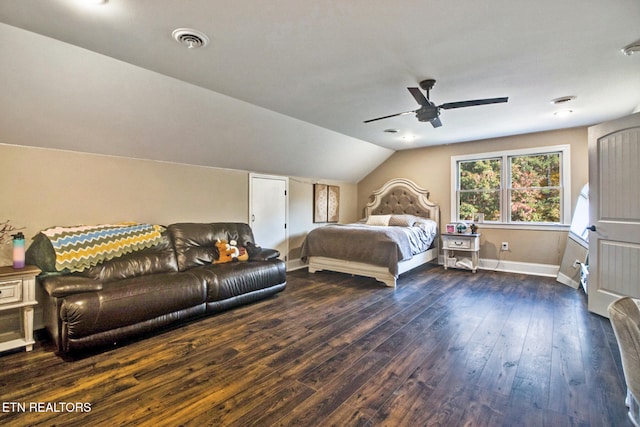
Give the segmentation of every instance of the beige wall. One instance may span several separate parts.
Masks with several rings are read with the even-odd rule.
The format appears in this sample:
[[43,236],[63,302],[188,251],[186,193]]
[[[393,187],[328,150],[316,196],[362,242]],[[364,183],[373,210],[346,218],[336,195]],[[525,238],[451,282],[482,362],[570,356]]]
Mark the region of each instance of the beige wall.
[[[367,202],[368,195],[392,178],[403,177],[413,180],[419,185],[431,191],[431,199],[438,202],[441,208],[441,230],[451,219],[451,157],[457,155],[501,151],[524,148],[570,144],[571,156],[571,189],[572,209],[583,185],[588,182],[588,152],[587,127],[529,134],[402,151],[397,152],[358,184],[358,214],[362,214]],[[480,256],[485,259],[544,264],[556,266],[560,264],[564,251],[568,231],[541,231],[502,229],[481,229],[481,249]],[[509,241],[510,250],[506,252],[499,252],[501,241]]]
[[[12,224],[23,227],[27,242],[41,229],[56,225],[98,224],[120,221],[132,221],[165,224],[185,221],[204,222],[231,221],[248,222],[249,196],[249,172],[241,171],[73,152],[0,144],[0,222],[10,218]],[[313,179],[290,178],[290,257],[299,254],[299,248],[306,232],[316,226],[312,221],[312,197]],[[343,223],[356,218],[356,184],[331,181],[322,182],[341,186],[340,218]],[[0,265],[10,264],[10,244],[0,248]]]
[[[182,221],[248,221],[248,172],[153,161],[0,144],[0,177],[3,183],[0,187],[0,222],[10,218],[13,224],[26,227],[24,232],[28,240],[41,229],[54,225],[93,224],[127,220],[165,224]],[[313,184],[317,182],[341,186],[340,222],[352,222],[361,217],[369,194],[391,178],[406,177],[431,191],[431,198],[439,202],[442,212],[442,227],[450,220],[450,156],[549,145],[570,144],[572,164],[572,195],[577,196],[582,186],[588,180],[586,127],[397,152],[358,184],[311,178],[290,177],[289,192],[289,259],[296,263],[306,232],[320,225],[312,222]],[[566,240],[567,232],[482,229],[481,258],[560,265]],[[501,241],[510,241],[510,252],[499,252],[499,246]],[[6,257],[11,245],[5,245],[0,252]]]
[[302,244],[307,233],[314,228],[326,224],[318,223],[313,223],[313,183],[320,183],[340,186],[340,223],[356,222],[357,218],[357,185],[353,183],[347,183],[328,180],[313,180],[301,178],[290,178],[289,187],[290,192],[289,205],[290,226],[289,233],[289,268],[296,268],[304,266],[299,259]]

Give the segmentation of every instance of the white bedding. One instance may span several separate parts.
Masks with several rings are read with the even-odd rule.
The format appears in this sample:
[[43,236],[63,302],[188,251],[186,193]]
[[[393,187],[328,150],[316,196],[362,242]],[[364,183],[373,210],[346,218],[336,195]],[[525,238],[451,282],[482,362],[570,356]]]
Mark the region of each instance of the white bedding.
[[413,227],[400,227],[407,235],[411,247],[411,251],[413,255],[426,251],[431,245],[437,234],[437,225],[434,221],[426,219],[420,219]]
[[359,222],[372,227],[378,226],[383,227],[389,226],[398,227],[403,230],[409,240],[412,255],[414,255],[428,250],[437,234],[437,224],[434,220],[404,214],[398,215],[372,215]]

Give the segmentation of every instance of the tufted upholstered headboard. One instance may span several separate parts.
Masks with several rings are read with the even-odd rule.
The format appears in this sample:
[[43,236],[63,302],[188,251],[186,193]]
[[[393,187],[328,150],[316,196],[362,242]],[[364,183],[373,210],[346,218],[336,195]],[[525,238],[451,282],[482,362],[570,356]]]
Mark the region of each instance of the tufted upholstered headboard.
[[429,191],[421,188],[413,182],[404,178],[396,178],[388,182],[379,189],[373,192],[365,209],[366,216],[388,214],[409,214],[434,220],[439,225],[439,206],[435,203],[429,200]]

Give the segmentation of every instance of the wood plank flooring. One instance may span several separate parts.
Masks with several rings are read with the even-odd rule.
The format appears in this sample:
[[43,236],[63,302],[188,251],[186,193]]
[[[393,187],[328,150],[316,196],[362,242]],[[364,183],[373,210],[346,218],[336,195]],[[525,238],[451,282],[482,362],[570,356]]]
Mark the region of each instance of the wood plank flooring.
[[209,317],[109,349],[68,360],[54,354],[51,342],[40,340],[33,351],[0,354],[0,425],[37,425],[272,426],[626,426],[625,389],[617,345],[608,320],[587,312],[585,295],[548,278],[480,271],[476,274],[429,265],[401,276],[395,291],[369,279],[324,272],[309,275],[305,269],[289,273],[287,289],[275,297]]

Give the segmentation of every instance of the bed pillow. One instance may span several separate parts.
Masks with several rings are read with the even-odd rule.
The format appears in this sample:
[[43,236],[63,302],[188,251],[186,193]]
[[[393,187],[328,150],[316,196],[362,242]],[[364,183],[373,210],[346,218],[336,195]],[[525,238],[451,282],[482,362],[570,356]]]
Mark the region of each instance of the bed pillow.
[[389,225],[389,222],[391,215],[370,215],[367,219],[366,224],[368,225],[381,226],[385,226]]
[[416,217],[412,215],[405,214],[401,215],[391,215],[388,225],[391,226],[395,226],[410,227],[414,226],[416,221]]

